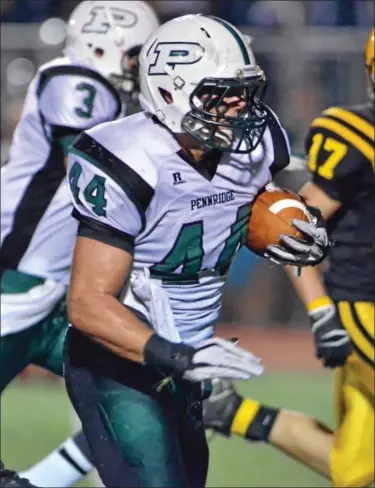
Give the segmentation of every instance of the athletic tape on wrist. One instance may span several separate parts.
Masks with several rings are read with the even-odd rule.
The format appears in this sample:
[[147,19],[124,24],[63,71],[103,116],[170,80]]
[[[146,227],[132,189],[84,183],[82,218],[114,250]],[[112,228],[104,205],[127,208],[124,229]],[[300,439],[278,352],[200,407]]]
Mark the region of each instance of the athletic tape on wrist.
[[246,432],[253,421],[260,408],[260,403],[249,399],[244,399],[241,403],[238,408],[235,416],[232,422],[231,428],[231,432],[238,435],[245,436]]
[[332,300],[327,295],[322,297],[321,297],[312,301],[307,304],[307,310],[310,314],[320,308],[328,306],[333,304]]

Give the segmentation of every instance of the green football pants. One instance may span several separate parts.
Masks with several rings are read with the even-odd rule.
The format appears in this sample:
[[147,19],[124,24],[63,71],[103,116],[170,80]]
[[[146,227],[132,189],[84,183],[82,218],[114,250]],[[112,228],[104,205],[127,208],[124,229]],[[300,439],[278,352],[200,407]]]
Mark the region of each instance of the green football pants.
[[83,426],[83,430],[90,447],[93,461],[106,487],[204,488],[208,466],[208,450],[202,420],[201,385],[181,380],[172,382],[161,387],[161,381],[165,378],[160,371],[126,360],[114,355],[73,328],[67,332],[64,353],[65,379],[69,395]]
[[[63,375],[63,346],[64,338],[68,325],[66,301],[64,297],[46,318],[33,326],[23,330],[0,337],[0,393],[27,365],[34,364],[61,376]],[[12,270],[6,270],[1,276],[1,294],[23,292],[43,282],[40,278],[34,277]]]

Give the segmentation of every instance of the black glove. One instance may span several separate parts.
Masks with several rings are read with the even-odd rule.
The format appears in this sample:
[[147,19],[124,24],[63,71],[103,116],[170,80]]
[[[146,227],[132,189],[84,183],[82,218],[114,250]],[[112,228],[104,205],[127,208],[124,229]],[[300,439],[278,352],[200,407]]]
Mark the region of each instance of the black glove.
[[310,218],[310,222],[305,222],[298,219],[293,219],[293,226],[304,234],[305,239],[300,239],[290,235],[281,235],[280,239],[281,244],[268,246],[267,251],[263,256],[278,264],[284,265],[307,266],[315,266],[321,263],[325,259],[332,244],[329,239],[327,233],[324,220],[319,209],[315,207],[307,206]]
[[322,360],[324,367],[333,368],[343,366],[346,362],[352,350],[352,346],[350,338],[348,334],[341,324],[334,304],[327,304],[309,312],[309,316],[311,324],[311,329],[314,336],[316,352],[316,356]]

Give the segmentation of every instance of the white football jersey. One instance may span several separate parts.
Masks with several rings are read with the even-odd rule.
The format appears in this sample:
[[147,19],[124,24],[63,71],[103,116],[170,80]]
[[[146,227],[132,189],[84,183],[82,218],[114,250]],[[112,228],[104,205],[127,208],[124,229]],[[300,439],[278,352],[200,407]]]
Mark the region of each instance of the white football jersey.
[[58,58],[41,67],[29,86],[21,118],[15,131],[7,164],[1,168],[1,266],[62,283],[68,283],[72,252],[74,244],[77,225],[75,220],[71,218],[72,205],[67,189],[65,176],[64,153],[70,143],[82,130],[90,128],[99,123],[112,120],[119,115],[121,108],[119,97],[110,83],[98,73],[82,65],[74,64],[66,58]]
[[[122,292],[123,302],[143,315],[154,327],[152,310],[132,287],[132,278],[147,270],[153,284],[158,284],[168,299],[178,339],[194,345],[211,336],[220,310],[221,296],[226,274],[235,253],[246,240],[248,220],[253,199],[272,179],[274,173],[289,163],[289,145],[284,131],[275,116],[266,130],[262,143],[250,154],[228,154],[212,151],[204,163],[194,163],[185,154],[172,134],[153,117],[144,112],[118,121],[103,124],[81,134],[70,149],[68,177],[76,216],[80,221],[79,234],[99,240],[133,253],[133,271]],[[155,308],[159,302],[156,295]]]

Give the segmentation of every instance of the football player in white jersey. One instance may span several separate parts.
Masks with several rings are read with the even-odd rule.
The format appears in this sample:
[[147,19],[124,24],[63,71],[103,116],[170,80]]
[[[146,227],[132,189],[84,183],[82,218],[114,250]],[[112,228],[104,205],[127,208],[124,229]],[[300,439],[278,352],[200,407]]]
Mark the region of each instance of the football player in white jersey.
[[[158,19],[149,5],[142,1],[95,1],[82,1],[72,13],[67,26],[67,37],[64,55],[42,66],[29,86],[22,115],[14,134],[7,165],[1,169],[1,326],[0,391],[31,362],[62,375],[62,345],[67,323],[65,296],[68,282],[77,224],[71,216],[72,206],[67,188],[65,158],[68,145],[81,131],[92,127],[99,123],[116,119],[125,105],[125,112],[138,96],[138,56],[141,46],[158,25]],[[81,450],[86,451],[83,434],[65,443],[45,461],[23,474],[40,486],[71,486],[92,467]],[[1,486],[12,482],[11,472],[0,470]]]
[[[75,217],[79,222],[70,286],[68,310],[72,325],[67,332],[64,350],[65,379],[69,395],[82,423],[98,471],[105,486],[204,488],[206,481],[208,454],[201,414],[201,381],[215,377],[245,379],[263,372],[260,360],[230,341],[212,338],[219,311],[225,276],[235,252],[244,243],[252,200],[289,161],[288,140],[276,116],[262,101],[266,80],[264,73],[256,64],[248,39],[229,23],[214,17],[191,15],[170,20],[149,37],[140,54],[140,102],[145,111],[118,121],[103,124],[82,133],[70,148],[68,176]],[[280,262],[284,256],[300,265],[320,263],[329,247],[324,225],[312,223],[303,228],[311,237],[310,241],[289,241],[289,250],[275,250],[274,258]]]

